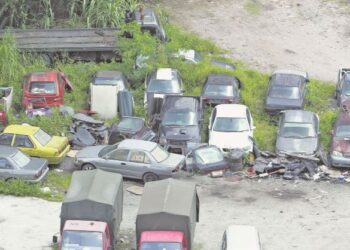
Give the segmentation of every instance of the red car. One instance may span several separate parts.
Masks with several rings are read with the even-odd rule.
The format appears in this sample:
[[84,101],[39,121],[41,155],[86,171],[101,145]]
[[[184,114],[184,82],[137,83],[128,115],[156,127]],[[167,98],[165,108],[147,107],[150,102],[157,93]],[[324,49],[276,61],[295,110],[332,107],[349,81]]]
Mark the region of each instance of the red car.
[[345,112],[340,114],[334,125],[332,132],[332,140],[330,156],[331,165],[335,167],[350,167],[350,114]]
[[71,90],[74,88],[70,82],[62,72],[57,72],[53,71],[51,72],[40,72],[30,73],[24,76],[23,83],[23,95],[22,102],[24,109],[33,108],[41,108],[46,107],[59,106],[64,104],[64,94],[65,90]]

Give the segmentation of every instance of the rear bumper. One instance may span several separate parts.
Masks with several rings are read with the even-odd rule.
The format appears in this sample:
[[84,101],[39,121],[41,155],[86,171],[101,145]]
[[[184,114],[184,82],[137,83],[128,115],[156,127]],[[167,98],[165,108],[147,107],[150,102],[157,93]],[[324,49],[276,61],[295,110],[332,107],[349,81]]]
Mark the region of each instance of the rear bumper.
[[38,183],[44,180],[44,178],[45,180],[49,171],[49,169],[47,166],[45,170],[41,175],[41,177],[40,175],[37,179],[33,180],[26,180],[26,182],[33,183]]
[[70,149],[70,145],[68,144],[65,149],[61,152],[61,154],[57,156],[49,157],[47,159],[49,164],[52,165],[57,165],[62,162],[69,151]]
[[331,154],[330,157],[330,162],[332,166],[337,167],[341,167],[350,168],[350,158],[349,158],[342,156],[335,156]]

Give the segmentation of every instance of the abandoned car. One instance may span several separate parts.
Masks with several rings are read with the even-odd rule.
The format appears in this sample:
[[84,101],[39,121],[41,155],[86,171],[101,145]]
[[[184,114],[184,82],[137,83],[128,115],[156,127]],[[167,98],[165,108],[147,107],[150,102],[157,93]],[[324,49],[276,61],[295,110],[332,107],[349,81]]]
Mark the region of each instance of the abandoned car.
[[330,165],[337,167],[350,167],[350,113],[341,113],[334,124],[333,130],[331,131],[332,137],[331,147],[330,152]]
[[348,68],[342,68],[339,70],[338,77],[338,81],[336,87],[336,97],[338,106],[339,106],[346,110],[346,111],[350,111],[349,109],[350,107],[350,81],[350,69]]
[[48,164],[47,160],[42,159],[34,157],[29,157],[16,148],[13,147],[0,145],[0,178],[6,180],[19,179],[23,180],[27,182],[39,182],[43,180],[46,176],[49,171]]
[[67,137],[51,136],[44,131],[38,127],[27,125],[8,125],[0,136],[0,145],[4,145],[16,147],[25,153],[33,157],[38,157],[42,158],[47,159],[49,164],[56,165],[63,161],[70,148]]
[[319,148],[319,137],[320,133],[319,118],[315,113],[309,111],[295,110],[287,110],[281,112],[278,131],[277,130],[276,151],[277,155],[283,155],[284,153],[293,154],[299,154],[311,156],[314,156],[317,152]]
[[234,76],[222,74],[209,74],[205,81],[202,93],[202,101],[204,106],[206,104],[213,105],[229,103],[240,103],[240,93],[239,89],[241,88],[241,83],[239,79]]
[[53,71],[51,72],[37,72],[28,74],[24,76],[23,81],[23,91],[22,104],[24,109],[31,108],[42,108],[56,106],[64,105],[64,96],[65,90],[73,90],[73,86],[68,79],[62,72],[57,72]]
[[254,147],[253,132],[255,128],[253,124],[253,119],[249,110],[247,106],[239,104],[222,104],[215,106],[211,114],[208,127],[209,131],[209,145],[214,145],[221,149],[225,154],[229,153],[233,149],[241,149],[246,152],[253,152],[254,154],[255,149]]
[[277,70],[270,76],[269,81],[269,85],[265,104],[265,108],[267,112],[274,114],[278,113],[280,111],[288,109],[303,109],[305,103],[306,87],[308,81],[308,74],[305,72],[290,70]]
[[150,33],[151,35],[156,37],[163,42],[167,42],[167,36],[165,30],[162,25],[157,15],[152,9],[148,8],[143,8],[135,10],[135,19],[137,23],[141,26],[141,31],[146,31]]
[[82,170],[89,170],[97,168],[108,171],[120,173],[124,177],[143,180],[145,182],[172,177],[176,172],[184,167],[185,163],[185,157],[181,155],[169,153],[155,142],[131,139],[127,139],[113,145],[103,145],[87,147],[78,152],[75,158],[75,165]]

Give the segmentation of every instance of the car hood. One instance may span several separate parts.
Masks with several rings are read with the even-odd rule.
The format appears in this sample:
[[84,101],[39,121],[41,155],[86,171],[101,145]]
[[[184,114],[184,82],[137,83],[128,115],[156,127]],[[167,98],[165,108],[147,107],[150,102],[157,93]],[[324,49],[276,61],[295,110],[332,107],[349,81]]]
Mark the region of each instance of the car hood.
[[252,141],[249,137],[249,132],[222,132],[210,131],[209,140],[209,145],[214,145],[221,149],[226,148],[232,149],[237,148],[243,149],[249,146],[250,147],[249,151],[252,151],[253,142]]
[[33,157],[31,157],[31,161],[21,169],[26,170],[33,171],[35,172],[46,167],[48,164],[47,160],[39,158]]
[[345,153],[349,154],[350,152],[350,139],[344,138],[333,138],[332,149],[333,151],[337,151],[343,153]]
[[86,147],[81,150],[77,153],[76,158],[97,158],[99,153],[102,149],[106,147],[106,145],[99,145],[97,146],[92,146]]
[[267,108],[276,109],[292,109],[290,108],[297,109],[301,109],[303,104],[303,103],[302,99],[285,99],[277,98],[267,97],[266,102],[266,106]]
[[318,138],[312,137],[314,138],[292,138],[278,137],[277,139],[276,146],[276,150],[279,151],[283,151],[289,153],[300,153],[308,155],[313,155],[317,149],[318,145]]
[[67,137],[53,136],[49,142],[44,146],[47,147],[56,149],[61,152],[61,151],[65,150],[64,149],[68,144],[68,139]]
[[167,139],[176,140],[182,140],[196,142],[200,142],[201,140],[200,131],[198,126],[161,126],[161,132]]
[[160,163],[163,166],[169,168],[176,168],[180,163],[184,162],[185,158],[185,156],[179,154],[169,153],[169,157]]

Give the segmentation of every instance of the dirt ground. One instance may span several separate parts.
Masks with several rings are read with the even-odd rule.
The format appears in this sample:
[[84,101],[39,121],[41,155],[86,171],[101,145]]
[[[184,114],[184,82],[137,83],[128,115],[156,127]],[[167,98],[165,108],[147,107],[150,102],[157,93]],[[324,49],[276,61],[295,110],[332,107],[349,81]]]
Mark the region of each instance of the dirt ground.
[[[237,182],[231,182],[220,179],[212,179],[208,177],[195,177],[184,180],[198,183],[200,203],[200,221],[197,225],[195,240],[195,250],[219,250],[222,234],[225,228],[232,224],[248,224],[258,227],[262,244],[265,250],[282,250],[286,249],[315,250],[340,250],[348,249],[348,240],[350,236],[350,216],[348,212],[350,201],[350,192],[349,185],[341,184],[333,184],[325,182],[319,183],[301,181],[295,182],[276,179],[250,180],[245,179]],[[0,249],[12,250],[21,249],[48,249],[53,235],[59,230],[59,221],[60,203],[50,202],[33,198],[17,198],[3,195],[0,199]],[[132,241],[137,210],[141,197],[125,191],[123,220],[121,226],[122,235],[129,235],[123,240]],[[125,181],[125,188],[140,183],[129,181]]]
[[198,34],[203,37],[212,39],[220,46],[229,50],[229,55],[236,59],[246,62],[252,67],[263,71],[270,72],[278,68],[287,68],[303,70],[309,72],[310,77],[326,81],[336,81],[339,67],[349,67],[350,45],[350,0],[309,0],[305,1],[295,0],[190,0],[184,1],[162,0],[162,2],[170,14],[171,19],[185,28]]

